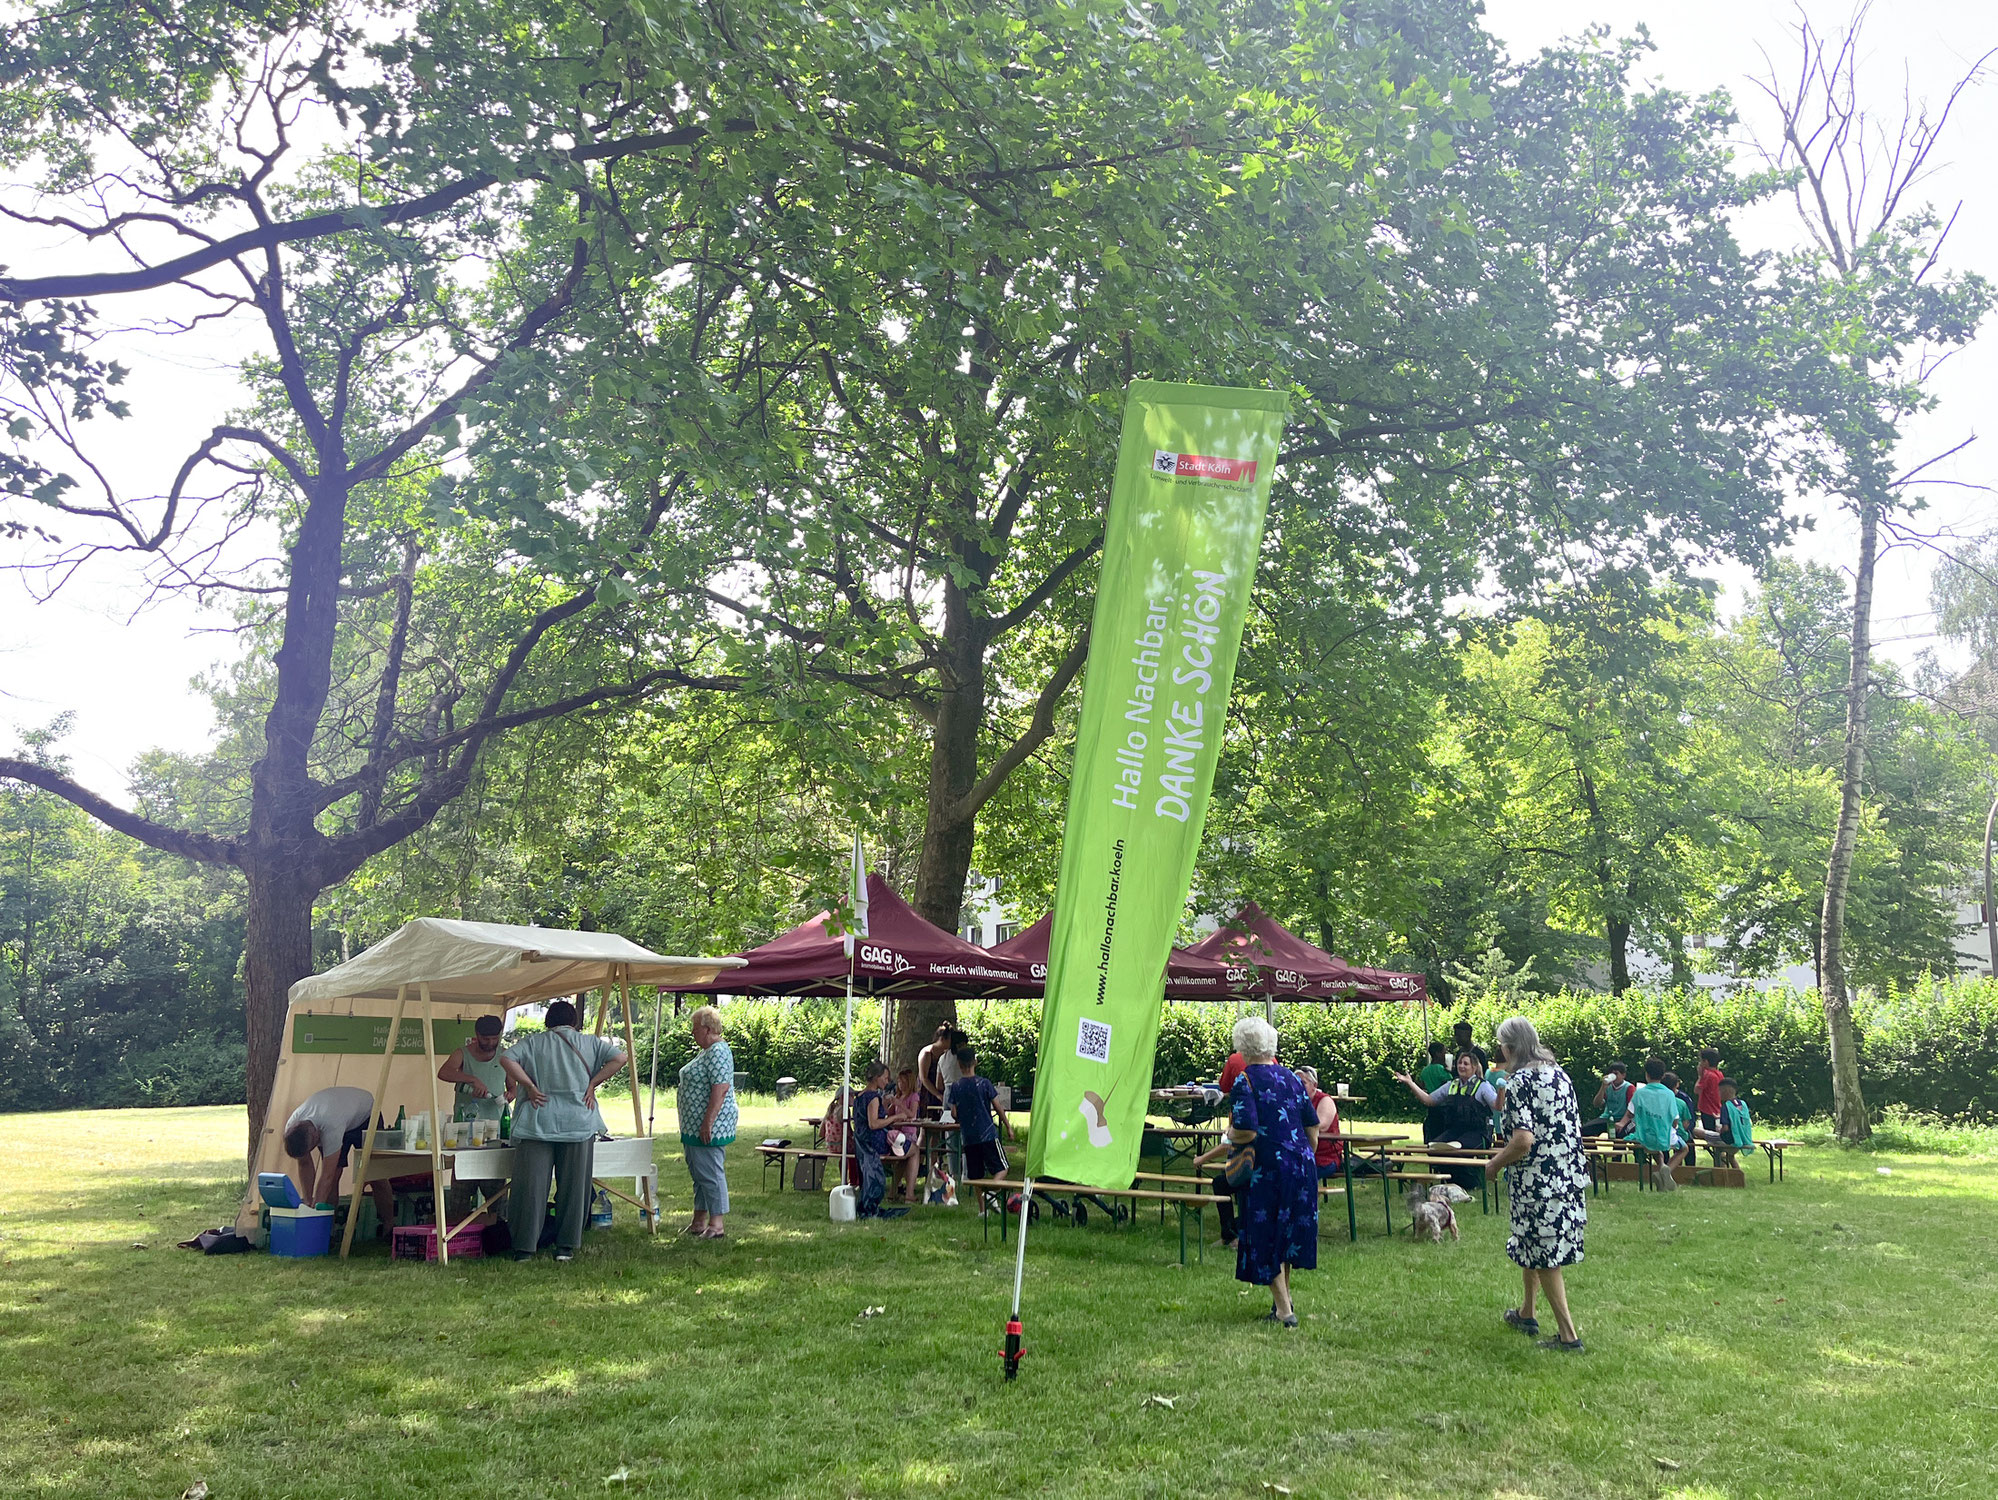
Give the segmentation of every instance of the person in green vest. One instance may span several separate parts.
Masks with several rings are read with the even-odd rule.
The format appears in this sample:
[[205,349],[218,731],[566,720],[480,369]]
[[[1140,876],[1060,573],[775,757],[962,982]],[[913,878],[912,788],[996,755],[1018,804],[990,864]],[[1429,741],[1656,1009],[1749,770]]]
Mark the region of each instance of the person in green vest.
[[498,1121],[514,1094],[515,1086],[507,1076],[500,1060],[500,1042],[505,1022],[499,1015],[487,1015],[477,1018],[473,1036],[442,1063],[437,1072],[438,1080],[455,1085],[456,1099],[453,1119],[460,1122],[488,1119]]
[[537,1251],[547,1209],[551,1178],[555,1186],[555,1261],[569,1263],[579,1248],[588,1215],[595,1140],[607,1131],[597,1105],[597,1089],[626,1064],[626,1053],[608,1038],[579,1032],[579,1012],[568,1000],[556,1000],[546,1008],[543,1031],[520,1038],[501,1058],[507,1076],[515,1085],[518,1102],[511,1139],[515,1160],[509,1211],[515,1261],[531,1260]]

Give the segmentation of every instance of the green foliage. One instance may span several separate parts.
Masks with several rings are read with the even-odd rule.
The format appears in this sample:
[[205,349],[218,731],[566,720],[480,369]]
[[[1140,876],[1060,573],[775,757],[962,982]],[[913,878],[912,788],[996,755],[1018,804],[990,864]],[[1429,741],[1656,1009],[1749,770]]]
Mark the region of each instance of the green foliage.
[[[0,1111],[91,1104],[206,1104],[242,1099],[244,1071],[242,1005],[237,973],[242,941],[242,920],[225,880],[139,847],[52,796],[22,788],[0,787]],[[29,752],[52,764],[61,726],[29,735]]]
[[[1430,1007],[1431,1035],[1446,1038],[1454,1020],[1468,1019],[1486,1045],[1505,1016],[1526,1013],[1575,1080],[1585,1104],[1609,1062],[1636,1068],[1651,1054],[1663,1056],[1690,1088],[1701,1048],[1715,1046],[1757,1118],[1798,1122],[1828,1113],[1831,1103],[1825,1020],[1814,993],[1781,991],[1717,997],[1706,992],[1632,990],[1621,996],[1573,991],[1518,997],[1488,995],[1468,1004]],[[1858,1007],[1862,1076],[1872,1105],[1957,1121],[1998,1121],[1998,983],[1964,981],[1893,992]],[[1344,1081],[1367,1100],[1366,1117],[1415,1118],[1417,1113],[1392,1074],[1413,1069],[1424,1053],[1420,1007],[1279,1005],[1276,1019],[1286,1063],[1313,1065],[1328,1084]],[[765,1092],[786,1074],[807,1087],[832,1087],[841,1051],[840,1003],[808,1000],[783,1011],[772,1002],[732,1002],[724,1011],[728,1039],[753,1088]],[[1235,1007],[1180,1003],[1165,1007],[1153,1072],[1154,1087],[1214,1078],[1230,1049]],[[1042,1009],[1037,1001],[960,1006],[960,1025],[979,1054],[981,1073],[1018,1087],[1031,1086]],[[856,1063],[874,1055],[877,1003],[856,1004]],[[693,1051],[679,1027],[661,1045],[661,1087]],[[650,1058],[641,1041],[641,1073]]]

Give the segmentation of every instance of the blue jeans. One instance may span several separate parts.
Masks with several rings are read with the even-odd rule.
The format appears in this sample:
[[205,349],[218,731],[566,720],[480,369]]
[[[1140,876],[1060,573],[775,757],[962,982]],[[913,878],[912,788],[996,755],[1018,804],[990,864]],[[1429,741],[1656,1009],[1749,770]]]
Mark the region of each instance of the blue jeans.
[[693,1183],[695,1211],[724,1216],[730,1210],[724,1158],[725,1146],[701,1145],[682,1141],[686,1162]]
[[878,1211],[886,1193],[886,1177],[881,1155],[858,1146],[857,1157],[861,1181],[857,1210],[859,1217],[871,1216]]

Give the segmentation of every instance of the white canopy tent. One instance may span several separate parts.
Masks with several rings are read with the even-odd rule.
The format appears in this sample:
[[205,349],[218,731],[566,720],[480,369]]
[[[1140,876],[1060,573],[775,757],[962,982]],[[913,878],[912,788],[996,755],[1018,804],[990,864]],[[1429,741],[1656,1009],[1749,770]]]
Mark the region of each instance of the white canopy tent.
[[[435,1071],[459,1041],[440,1046],[440,1030],[462,1038],[480,1016],[594,989],[601,990],[595,1025],[605,1028],[612,988],[620,990],[636,1136],[650,1146],[640,1101],[629,992],[631,986],[700,984],[744,963],[740,958],[657,955],[619,935],[420,917],[346,963],[292,985],[279,1062],[256,1153],[255,1172],[288,1170],[281,1143],[284,1123],[299,1103],[319,1089],[342,1084],[369,1089],[378,1115],[392,1117],[400,1106],[431,1113],[430,1169],[439,1217],[443,1215],[445,1168],[440,1142],[443,1104]],[[355,1192],[369,1180],[375,1132],[372,1121],[359,1160],[351,1164],[345,1185]],[[253,1223],[257,1210],[254,1174],[242,1216]],[[350,1212],[342,1254],[350,1248],[358,1212]],[[656,1193],[641,1205],[657,1223]],[[440,1259],[448,1255],[446,1226],[440,1225]],[[416,1006],[421,1006],[420,1020],[405,1022]]]

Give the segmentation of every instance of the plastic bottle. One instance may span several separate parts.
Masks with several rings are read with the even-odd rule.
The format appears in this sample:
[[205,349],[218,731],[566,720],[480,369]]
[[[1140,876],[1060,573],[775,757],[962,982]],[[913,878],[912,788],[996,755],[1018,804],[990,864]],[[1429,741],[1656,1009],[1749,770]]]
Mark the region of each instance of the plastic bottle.
[[608,1192],[599,1188],[594,1195],[589,1223],[591,1229],[609,1229],[613,1223],[613,1211],[612,1202]]

